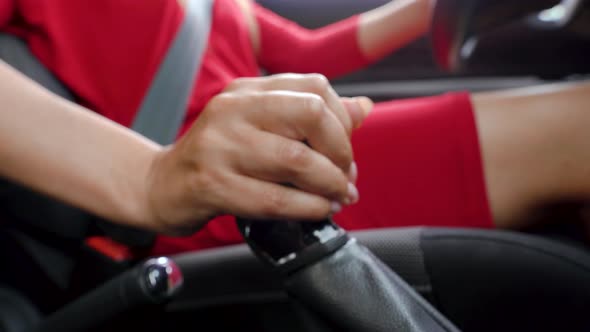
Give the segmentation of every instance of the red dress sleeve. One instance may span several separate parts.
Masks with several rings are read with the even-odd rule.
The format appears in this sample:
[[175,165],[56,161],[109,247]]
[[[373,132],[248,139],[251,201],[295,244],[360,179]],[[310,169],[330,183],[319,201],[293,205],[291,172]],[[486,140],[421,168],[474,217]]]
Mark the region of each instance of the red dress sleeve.
[[364,67],[370,63],[360,49],[357,40],[357,34],[359,19],[358,15],[338,22],[319,29],[311,30],[300,26],[293,22],[286,19],[259,5],[254,4],[255,15],[260,31],[260,49],[259,62],[262,67],[272,73],[288,72],[301,73],[320,73],[330,78],[336,77]]

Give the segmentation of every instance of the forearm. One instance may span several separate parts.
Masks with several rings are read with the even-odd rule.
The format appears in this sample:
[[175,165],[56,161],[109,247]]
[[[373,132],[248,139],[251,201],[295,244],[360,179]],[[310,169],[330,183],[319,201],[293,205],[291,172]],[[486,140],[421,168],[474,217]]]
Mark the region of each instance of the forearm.
[[321,73],[331,78],[362,68],[386,55],[422,35],[428,30],[430,23],[432,0],[396,0],[363,14],[314,30],[306,29],[257,5],[253,5],[255,20],[249,20],[252,41],[257,52],[259,61],[263,67],[273,73],[284,72],[311,73]]
[[271,73],[291,72],[296,73],[322,73],[330,79],[364,67],[370,62],[362,53],[357,40],[359,21],[359,15],[318,29],[312,30],[304,28],[293,22],[281,17],[262,7],[255,5],[254,9],[256,20],[258,36],[253,37],[255,47],[258,46],[258,57],[260,65]]
[[385,5],[362,14],[360,20],[358,35],[358,40],[359,46],[363,53],[368,59],[375,60],[381,58],[386,55],[425,34],[429,30],[432,13],[433,0],[395,0]]
[[144,220],[146,182],[150,166],[160,147],[126,129],[74,104],[55,96],[3,63],[0,63],[0,174],[62,200],[112,220],[142,227]]

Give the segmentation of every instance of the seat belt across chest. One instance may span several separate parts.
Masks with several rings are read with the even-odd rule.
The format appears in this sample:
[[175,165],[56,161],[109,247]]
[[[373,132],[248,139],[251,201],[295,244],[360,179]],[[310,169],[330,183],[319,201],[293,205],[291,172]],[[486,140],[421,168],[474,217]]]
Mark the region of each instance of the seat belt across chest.
[[183,121],[199,67],[207,46],[211,22],[213,0],[187,0],[184,20],[168,51],[163,60],[140,107],[132,126],[133,130],[158,143],[165,145],[174,142]]

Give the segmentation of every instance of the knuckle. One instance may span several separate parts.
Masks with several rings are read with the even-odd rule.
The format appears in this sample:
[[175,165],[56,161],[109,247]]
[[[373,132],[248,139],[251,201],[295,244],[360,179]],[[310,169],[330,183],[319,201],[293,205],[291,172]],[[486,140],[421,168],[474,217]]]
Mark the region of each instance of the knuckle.
[[269,216],[274,216],[278,215],[285,209],[287,202],[286,192],[282,188],[277,186],[273,186],[268,188],[263,191],[261,199],[261,211],[264,215]]
[[270,76],[270,78],[279,80],[283,81],[290,80],[296,80],[301,78],[305,75],[294,73],[283,73],[279,74],[276,74],[272,76]]
[[310,161],[310,157],[308,149],[305,145],[299,142],[293,141],[286,141],[280,144],[278,154],[279,162],[283,165],[285,165],[290,168],[303,168],[309,165]]
[[207,107],[215,111],[231,109],[234,104],[235,100],[235,95],[232,93],[225,92],[220,94],[219,94],[212,98]]
[[311,89],[316,92],[323,93],[327,92],[330,87],[330,85],[329,81],[326,76],[325,76],[321,74],[310,74],[308,77],[309,82],[310,86]]
[[309,113],[308,117],[311,122],[314,123],[321,121],[326,114],[326,106],[324,100],[320,97],[316,95],[310,95],[304,98],[304,109]]
[[242,77],[235,79],[228,84],[227,85],[224,90],[225,91],[233,91],[241,89],[247,86],[251,83],[251,79]]
[[289,101],[282,93],[276,92],[266,92],[258,95],[259,100],[257,104],[264,105],[262,108],[267,111],[272,112],[282,109],[288,106]]

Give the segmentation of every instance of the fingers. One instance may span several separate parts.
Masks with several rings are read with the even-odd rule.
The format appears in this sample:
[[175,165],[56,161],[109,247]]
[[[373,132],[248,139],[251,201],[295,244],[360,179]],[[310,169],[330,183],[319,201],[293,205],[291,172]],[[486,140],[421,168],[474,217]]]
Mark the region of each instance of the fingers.
[[323,197],[278,184],[263,181],[244,176],[236,175],[233,181],[235,190],[228,191],[225,198],[227,202],[231,202],[231,206],[227,212],[234,215],[247,218],[262,219],[312,220],[320,220],[340,211],[342,206]]
[[327,105],[328,109],[336,115],[347,134],[350,138],[353,129],[358,128],[373,106],[372,102],[367,97],[355,98],[340,98],[334,90],[326,77],[319,74],[281,74],[267,77],[257,78],[247,78],[237,79],[229,85],[226,91],[245,90],[280,91],[278,90],[309,93],[315,94],[321,97]]
[[271,79],[266,80],[261,84],[261,88],[268,90],[283,90],[312,93],[319,96],[323,99],[330,111],[332,111],[340,121],[348,136],[350,137],[354,125],[350,116],[347,110],[338,96],[325,76],[318,74],[301,75],[293,74],[282,74],[275,76]]
[[363,122],[372,110],[374,105],[370,99],[366,97],[358,97],[354,98],[340,98],[343,104],[347,110],[352,122],[353,129],[359,128]]
[[353,162],[348,173],[348,178],[351,183],[356,183],[358,178],[358,168],[356,162]]
[[292,185],[297,188],[313,194],[319,195],[344,204],[350,204],[354,198],[349,196],[348,179],[346,175],[327,158],[301,142],[293,140],[271,133],[252,130],[247,136],[251,143],[251,149],[248,149],[248,155],[239,159],[237,169],[241,174],[251,177],[272,182]]
[[248,100],[250,112],[244,114],[250,123],[262,130],[286,137],[295,140],[304,141],[315,150],[329,159],[345,173],[349,171],[350,165],[353,159],[352,146],[346,132],[334,114],[330,112],[323,100],[316,95],[305,93],[276,91],[259,94],[252,94]]
[[197,120],[181,140],[168,149],[152,173],[152,182],[149,198],[152,223],[164,230],[185,230],[200,226],[215,215],[230,214],[257,219],[319,220],[340,211],[342,205],[355,203],[358,199],[358,192],[353,184],[357,176],[350,140],[351,131],[363,121],[373,104],[367,99],[340,99],[324,77],[316,75],[283,75],[275,77],[236,80],[222,93],[211,99]]

